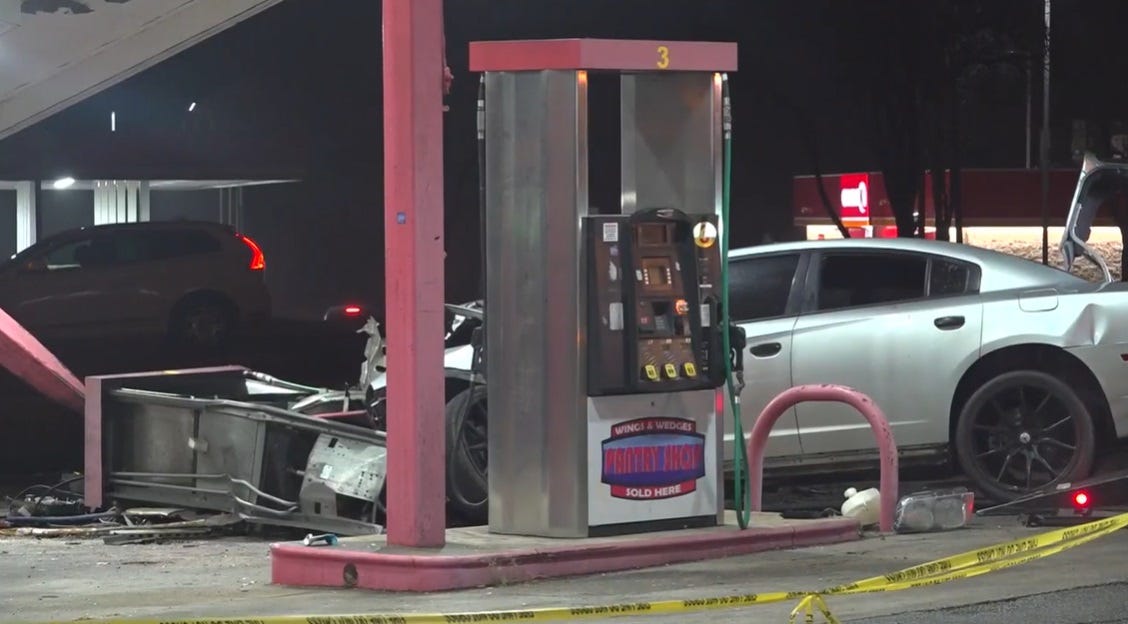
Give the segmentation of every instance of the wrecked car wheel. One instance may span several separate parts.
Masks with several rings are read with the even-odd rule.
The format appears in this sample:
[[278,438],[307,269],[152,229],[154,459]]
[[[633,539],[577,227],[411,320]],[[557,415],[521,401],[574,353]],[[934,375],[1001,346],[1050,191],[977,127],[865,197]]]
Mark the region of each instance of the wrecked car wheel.
[[1062,380],[1041,371],[1025,370],[1001,374],[984,383],[969,399],[961,411],[956,432],[956,451],[961,467],[983,493],[993,499],[1004,502],[1045,487],[1087,477],[1093,469],[1095,440],[1092,416],[1080,397]]
[[459,393],[448,402],[445,410],[447,430],[447,496],[451,509],[471,524],[485,524],[488,520],[488,485],[487,388],[482,385],[476,385]]

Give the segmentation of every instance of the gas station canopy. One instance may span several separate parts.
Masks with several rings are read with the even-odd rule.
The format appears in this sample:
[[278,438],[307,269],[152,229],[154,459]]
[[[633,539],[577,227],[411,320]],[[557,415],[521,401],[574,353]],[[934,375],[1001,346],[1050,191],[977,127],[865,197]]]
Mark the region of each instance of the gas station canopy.
[[280,0],[7,0],[0,3],[0,139],[20,131],[61,110],[114,85],[243,20],[277,4]]

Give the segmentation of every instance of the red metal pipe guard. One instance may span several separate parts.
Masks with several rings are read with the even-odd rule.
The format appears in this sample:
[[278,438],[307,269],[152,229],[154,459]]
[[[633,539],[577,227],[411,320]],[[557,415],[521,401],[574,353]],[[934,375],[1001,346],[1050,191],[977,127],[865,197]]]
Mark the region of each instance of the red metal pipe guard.
[[762,509],[762,491],[764,452],[770,432],[777,420],[789,409],[801,402],[816,401],[846,403],[861,413],[869,423],[877,442],[880,455],[880,528],[883,533],[892,533],[895,504],[898,497],[898,455],[892,431],[882,410],[866,395],[852,388],[838,385],[820,384],[793,387],[777,395],[763,410],[757,419],[747,445],[749,468],[750,508],[754,512]]

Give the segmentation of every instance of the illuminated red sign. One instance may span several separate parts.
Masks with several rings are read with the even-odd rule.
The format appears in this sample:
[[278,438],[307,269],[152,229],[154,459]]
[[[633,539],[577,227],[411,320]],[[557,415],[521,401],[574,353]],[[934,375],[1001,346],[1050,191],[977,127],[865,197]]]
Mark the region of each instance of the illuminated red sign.
[[869,201],[870,182],[868,172],[859,174],[843,174],[839,177],[840,193],[840,218],[851,220],[867,220],[871,217]]

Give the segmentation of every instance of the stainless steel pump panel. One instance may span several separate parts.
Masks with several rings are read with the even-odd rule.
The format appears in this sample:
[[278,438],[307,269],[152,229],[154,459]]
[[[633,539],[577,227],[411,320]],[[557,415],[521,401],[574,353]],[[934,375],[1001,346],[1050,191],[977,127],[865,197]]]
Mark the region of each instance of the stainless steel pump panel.
[[[486,357],[489,398],[489,527],[491,532],[556,537],[582,537],[717,524],[723,516],[722,423],[717,411],[724,368],[718,331],[719,211],[721,204],[721,79],[713,70],[735,69],[735,46],[691,43],[668,48],[683,65],[651,67],[649,42],[568,41],[544,42],[546,70],[527,66],[513,52],[540,44],[481,45],[470,64],[484,70],[486,261]],[[605,175],[588,161],[588,72],[579,68],[588,61],[619,74],[620,215],[599,214],[589,206],[589,176]]]

